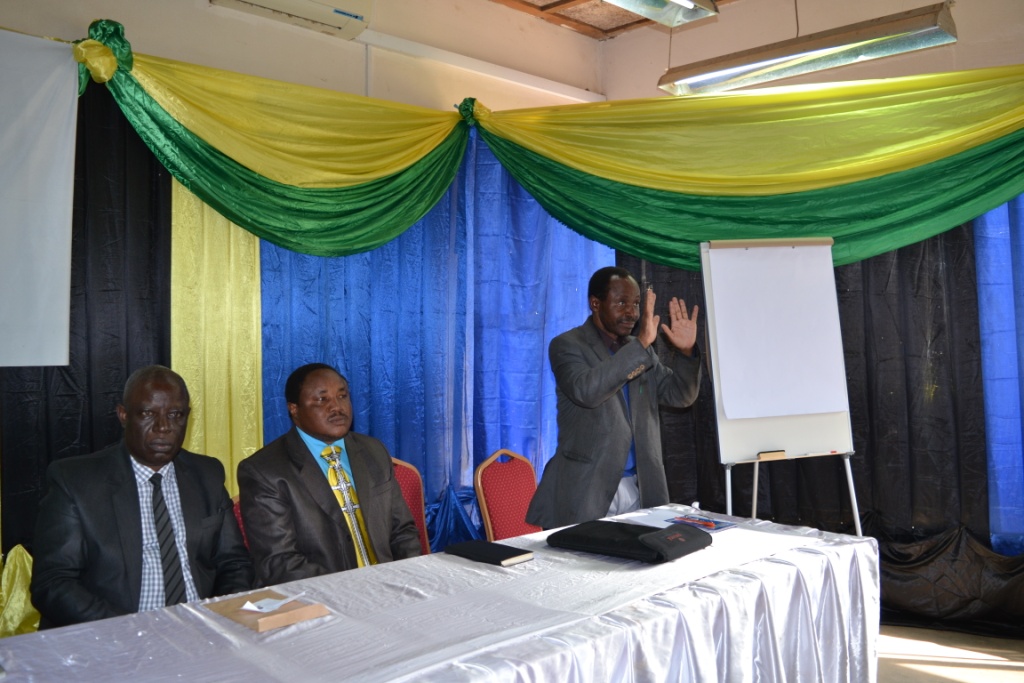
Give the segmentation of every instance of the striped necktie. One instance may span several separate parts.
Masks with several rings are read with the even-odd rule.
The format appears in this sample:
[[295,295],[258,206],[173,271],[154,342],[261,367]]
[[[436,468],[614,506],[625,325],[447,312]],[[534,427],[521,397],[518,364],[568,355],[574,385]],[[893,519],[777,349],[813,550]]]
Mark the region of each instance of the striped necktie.
[[341,464],[339,455],[342,450],[337,446],[329,446],[322,450],[321,457],[326,459],[329,464],[328,473],[328,480],[342,510],[348,529],[356,550],[357,566],[362,567],[378,563],[373,547],[370,542],[365,522],[355,489]]
[[165,590],[165,605],[174,605],[185,601],[186,596],[185,585],[180,559],[175,540],[174,531],[162,491],[162,474],[154,473],[149,480],[153,486],[152,501],[154,522],[159,543]]

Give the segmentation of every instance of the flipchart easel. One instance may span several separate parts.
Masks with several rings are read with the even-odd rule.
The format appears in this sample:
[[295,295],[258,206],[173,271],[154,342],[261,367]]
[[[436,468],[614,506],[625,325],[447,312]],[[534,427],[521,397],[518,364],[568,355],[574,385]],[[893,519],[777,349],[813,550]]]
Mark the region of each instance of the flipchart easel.
[[862,534],[850,462],[853,446],[831,248],[831,237],[793,240],[737,240],[702,242],[701,251],[710,357],[718,426],[720,461],[726,468],[727,513],[732,514],[732,467],[738,464],[754,464],[754,476],[751,516],[756,518],[759,465],[763,462],[810,457],[835,456],[843,457],[856,531]]

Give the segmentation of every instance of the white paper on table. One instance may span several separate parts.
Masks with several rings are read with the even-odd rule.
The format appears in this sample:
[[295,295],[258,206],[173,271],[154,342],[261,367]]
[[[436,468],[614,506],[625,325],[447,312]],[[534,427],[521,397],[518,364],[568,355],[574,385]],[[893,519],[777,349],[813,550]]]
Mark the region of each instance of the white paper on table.
[[248,601],[240,608],[243,610],[259,612],[263,613],[272,612],[278,609],[284,605],[297,599],[306,593],[302,592],[294,596],[286,597],[280,599],[266,598],[254,602]]

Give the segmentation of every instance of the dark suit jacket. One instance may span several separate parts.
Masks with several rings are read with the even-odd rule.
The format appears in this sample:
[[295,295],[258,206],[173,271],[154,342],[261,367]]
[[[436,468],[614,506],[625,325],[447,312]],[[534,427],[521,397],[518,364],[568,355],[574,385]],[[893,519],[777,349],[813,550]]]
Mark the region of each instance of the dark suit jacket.
[[[40,504],[33,546],[34,560],[31,586],[32,600],[46,626],[68,625],[136,612],[139,605],[142,575],[142,534],[138,490],[124,442],[96,453],[54,461],[47,470],[48,489]],[[201,598],[230,594],[252,588],[253,567],[232,511],[232,504],[224,487],[224,468],[217,459],[182,450],[175,458],[174,465],[185,524],[188,558],[194,582]]]
[[[549,529],[605,517],[621,479],[631,441],[635,441],[637,475],[642,507],[652,507],[670,502],[662,457],[659,404],[683,408],[695,402],[700,384],[701,364],[699,352],[689,357],[673,350],[669,367],[661,363],[653,345],[645,350],[634,337],[613,356],[590,318],[584,324],[554,338],[549,347],[550,362],[556,381],[558,437],[556,453],[548,462],[527,513],[527,522]],[[629,410],[622,389],[628,381]]]
[[[270,585],[350,569],[357,567],[351,539],[340,506],[323,472],[313,458],[295,427],[238,465],[238,479],[243,524],[255,564],[257,585]],[[380,563],[421,555],[417,529],[397,482],[390,456],[382,443],[371,437],[350,432],[344,440],[357,493],[372,546]]]

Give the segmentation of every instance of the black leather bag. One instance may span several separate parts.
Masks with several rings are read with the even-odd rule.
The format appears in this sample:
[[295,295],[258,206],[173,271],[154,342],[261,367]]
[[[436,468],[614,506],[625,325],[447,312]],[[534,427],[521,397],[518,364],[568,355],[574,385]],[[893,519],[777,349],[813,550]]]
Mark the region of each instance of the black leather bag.
[[597,520],[583,523],[554,532],[546,538],[549,546],[631,559],[653,564],[671,561],[711,545],[712,537],[708,532],[686,524],[675,524],[663,529],[659,529],[648,526],[611,521]]

